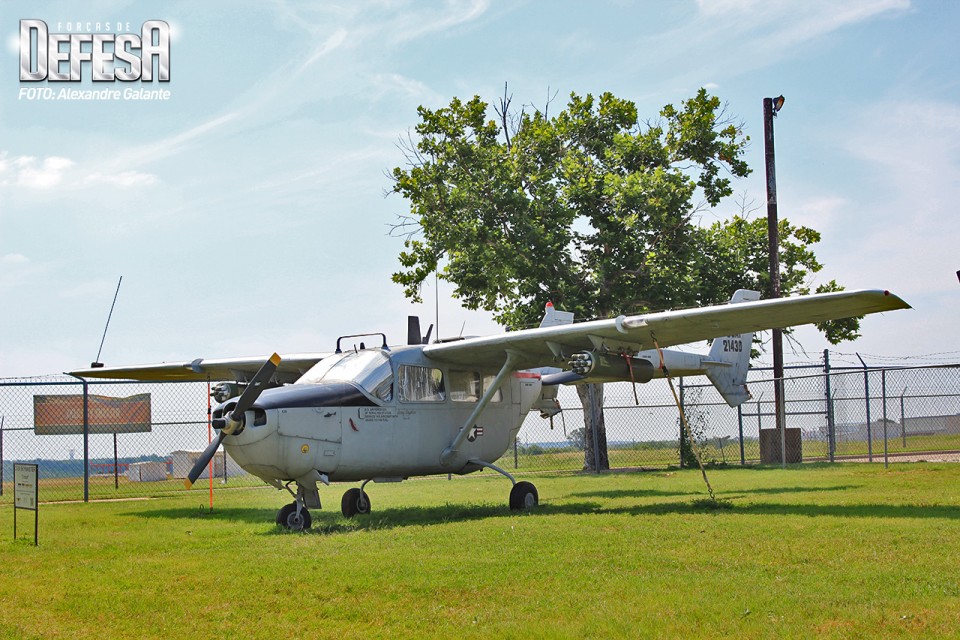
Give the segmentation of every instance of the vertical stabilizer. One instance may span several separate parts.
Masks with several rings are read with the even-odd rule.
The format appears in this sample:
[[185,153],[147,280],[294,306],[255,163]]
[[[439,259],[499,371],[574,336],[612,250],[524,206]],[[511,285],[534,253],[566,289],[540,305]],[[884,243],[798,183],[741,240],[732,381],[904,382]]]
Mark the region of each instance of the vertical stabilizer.
[[574,321],[574,312],[557,311],[551,301],[545,304],[545,311],[544,316],[540,324],[540,328],[572,324]]
[[[746,381],[753,337],[753,332],[738,335],[715,338],[709,354],[705,373],[730,407],[737,406],[750,399],[751,395],[746,386]],[[730,304],[760,300],[760,292],[741,289],[736,291],[730,300]]]

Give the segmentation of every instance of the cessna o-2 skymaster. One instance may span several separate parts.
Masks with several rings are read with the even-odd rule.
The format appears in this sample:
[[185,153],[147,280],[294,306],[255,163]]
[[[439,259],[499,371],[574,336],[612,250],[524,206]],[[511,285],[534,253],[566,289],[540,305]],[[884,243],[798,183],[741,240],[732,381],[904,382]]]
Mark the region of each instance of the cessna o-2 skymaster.
[[[135,380],[225,381],[214,386],[212,395],[219,403],[212,415],[217,434],[188,475],[187,488],[198,479],[221,443],[243,469],[295,498],[278,511],[277,523],[293,530],[310,528],[310,509],[320,508],[319,483],[362,482],[342,495],[341,508],[345,517],[369,513],[372,505],[364,489],[369,482],[398,482],[413,476],[449,473],[466,474],[488,467],[512,481],[509,503],[512,509],[531,509],[540,500],[534,484],[518,481],[495,464],[514,440],[527,413],[534,408],[549,416],[559,411],[556,395],[559,384],[616,381],[645,382],[668,375],[706,375],[732,407],[750,399],[745,384],[753,332],[908,308],[902,299],[884,290],[864,290],[764,300],[755,292],[739,290],[728,304],[574,323],[572,314],[554,310],[550,304],[540,327],[490,336],[431,341],[421,335],[418,319],[410,317],[407,345],[389,347],[382,332],[339,337],[334,353],[300,354],[265,358],[199,359],[188,362],[78,370],[75,376]],[[708,339],[715,340],[707,356],[663,348]],[[342,347],[344,340],[376,336],[382,346]]]

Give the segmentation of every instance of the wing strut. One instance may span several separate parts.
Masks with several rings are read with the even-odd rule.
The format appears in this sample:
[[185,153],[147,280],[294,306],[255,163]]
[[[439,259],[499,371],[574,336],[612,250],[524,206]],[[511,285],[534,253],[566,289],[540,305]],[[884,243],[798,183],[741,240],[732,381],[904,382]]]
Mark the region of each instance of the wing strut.
[[716,504],[717,500],[707,477],[704,467],[694,441],[682,404],[681,404],[674,387],[672,378],[665,363],[663,352],[658,343],[654,332],[652,330],[650,334],[653,344],[659,356],[659,363],[676,403],[680,416],[683,427],[685,431],[693,453],[700,469],[711,500]]
[[506,375],[513,371],[514,366],[520,358],[520,354],[513,350],[507,350],[505,362],[491,384],[488,387],[470,415],[462,426],[457,436],[453,441],[440,455],[440,463],[445,466],[451,463],[459,448],[470,434],[471,428],[479,415],[486,407],[499,389]]

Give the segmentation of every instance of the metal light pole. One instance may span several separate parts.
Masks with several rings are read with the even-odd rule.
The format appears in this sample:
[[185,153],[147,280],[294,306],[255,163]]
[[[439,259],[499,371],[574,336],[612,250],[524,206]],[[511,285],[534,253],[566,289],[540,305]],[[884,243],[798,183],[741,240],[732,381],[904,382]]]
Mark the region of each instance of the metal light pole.
[[[774,145],[774,118],[785,102],[782,95],[776,98],[763,98],[765,164],[766,176],[767,210],[769,254],[770,298],[780,298],[780,292],[778,221]],[[783,390],[783,362],[782,331],[775,328],[772,333],[773,364],[774,368],[776,429],[780,430],[782,467],[786,465],[785,416]]]

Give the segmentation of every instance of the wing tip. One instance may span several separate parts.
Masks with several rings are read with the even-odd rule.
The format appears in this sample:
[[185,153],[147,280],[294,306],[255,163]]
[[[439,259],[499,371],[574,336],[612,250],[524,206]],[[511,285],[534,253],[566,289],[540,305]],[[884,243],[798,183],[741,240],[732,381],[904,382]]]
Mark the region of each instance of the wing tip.
[[912,309],[911,305],[895,294],[885,289],[882,291],[884,298],[891,298],[893,303],[892,309]]

